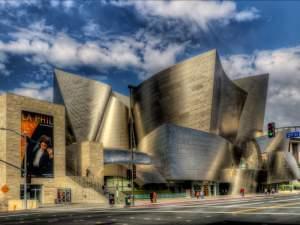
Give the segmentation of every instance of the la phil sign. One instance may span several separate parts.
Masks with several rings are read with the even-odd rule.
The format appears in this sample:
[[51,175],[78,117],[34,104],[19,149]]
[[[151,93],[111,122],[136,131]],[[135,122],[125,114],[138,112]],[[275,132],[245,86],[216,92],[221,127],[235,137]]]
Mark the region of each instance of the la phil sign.
[[299,131],[296,131],[292,132],[288,132],[286,135],[287,138],[296,138],[300,137],[300,132]]

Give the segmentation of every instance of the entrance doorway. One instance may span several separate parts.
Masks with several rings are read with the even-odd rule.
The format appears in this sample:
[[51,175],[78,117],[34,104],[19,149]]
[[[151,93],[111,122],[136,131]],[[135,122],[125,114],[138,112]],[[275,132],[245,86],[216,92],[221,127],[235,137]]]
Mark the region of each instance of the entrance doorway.
[[[37,200],[40,204],[42,200],[42,185],[34,185],[28,184],[27,187],[27,199],[30,200]],[[22,184],[20,188],[20,199],[24,200],[24,185]]]
[[58,189],[57,192],[57,203],[71,203],[71,189],[69,188],[60,188],[62,189]]

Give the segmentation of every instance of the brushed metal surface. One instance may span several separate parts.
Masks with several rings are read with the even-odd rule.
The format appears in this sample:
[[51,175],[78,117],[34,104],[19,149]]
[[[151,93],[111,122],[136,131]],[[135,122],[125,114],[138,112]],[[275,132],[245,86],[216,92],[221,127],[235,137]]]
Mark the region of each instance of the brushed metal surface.
[[260,149],[260,150],[263,155],[264,159],[264,169],[268,171],[267,181],[272,183],[279,182],[288,182],[289,180],[300,179],[300,170],[297,161],[293,155],[292,151],[289,152],[289,148],[291,149],[290,140],[286,138],[286,133],[290,130],[282,130],[284,131],[277,132],[275,138],[268,138],[267,136],[263,136],[255,139],[258,144]]
[[263,131],[264,119],[266,103],[267,96],[269,75],[267,74],[260,75],[252,76],[236,80],[233,82],[240,87],[248,93],[246,101],[243,110],[240,120],[240,127],[238,131],[237,143],[241,143],[254,138],[256,133]]
[[109,103],[106,110],[102,128],[99,132],[99,136],[96,140],[102,142],[105,148],[116,148],[129,149],[129,136],[128,121],[129,117],[128,108],[120,99],[122,95],[117,95],[113,93],[110,98]]
[[[130,150],[122,149],[104,149],[104,163],[107,164],[129,164],[131,161],[131,152]],[[151,164],[151,158],[146,154],[142,152],[135,151],[134,154],[134,163],[137,164],[143,164],[147,165]]]
[[173,66],[156,74],[142,83],[133,90],[134,100],[134,105],[133,110],[135,122],[135,126],[138,140],[140,140],[156,128],[164,123],[173,123],[182,126],[209,132],[210,128],[212,95],[213,91],[213,81],[216,53],[215,49],[187,60]]
[[211,127],[210,131],[225,138],[230,141],[234,142],[237,136],[238,130],[240,126],[240,119],[247,96],[247,92],[242,89],[236,85],[228,78],[223,69],[219,59],[218,54],[216,54],[215,63],[215,68],[213,82],[214,87],[213,92],[211,118]]
[[54,85],[54,102],[64,104],[66,108],[68,124],[69,124],[68,135],[73,136],[73,132],[77,142],[87,141],[102,142],[104,147],[113,148],[128,148],[129,144],[128,129],[128,111],[129,99],[128,97],[112,91],[110,86],[97,81],[92,80],[59,70],[55,70]]
[[134,89],[134,105],[133,110],[138,141],[153,130],[164,123],[172,123],[184,127],[215,133],[233,141],[236,137],[241,113],[248,93],[236,85],[227,77],[221,65],[218,54],[216,50],[213,50],[184,61],[158,73],[142,83]]
[[[95,141],[98,132],[102,122],[105,110],[111,94],[111,87],[105,84],[87,79],[76,75],[59,70],[55,70],[55,75],[60,95],[63,99],[64,104],[77,141],[79,142],[84,141]],[[54,96],[54,100],[56,99]]]
[[[240,174],[230,180],[238,188],[243,176],[252,187],[255,183],[257,169],[261,169],[263,163],[261,153],[265,151],[270,155],[268,166],[272,179],[277,175],[289,177],[288,172],[278,173],[286,170],[285,165],[297,175],[293,160],[285,150],[277,150],[286,148],[286,142],[278,137],[273,143],[266,144],[263,151],[260,139],[255,139],[257,132],[262,132],[268,85],[268,74],[239,79],[233,81],[228,78],[222,67],[217,51],[213,50],[177,64],[156,74],[133,89],[133,112],[135,129],[139,151],[135,152],[136,162],[138,166],[139,179],[146,183],[164,183],[168,180],[206,180],[215,181],[222,180],[222,172],[234,169]],[[70,140],[102,142],[105,149],[104,156],[106,164],[126,164],[130,162],[129,141],[128,118],[129,98],[113,91],[110,86],[97,81],[91,80],[55,69],[54,88],[54,101],[65,105],[70,128]],[[247,162],[247,171],[239,171],[238,164],[242,158]]]
[[232,145],[222,137],[209,133],[188,128],[181,127],[173,124],[164,124],[153,131],[143,138],[138,147],[139,150],[149,155],[152,159],[154,165],[166,180],[217,180],[219,171],[222,168],[231,165],[231,151]]

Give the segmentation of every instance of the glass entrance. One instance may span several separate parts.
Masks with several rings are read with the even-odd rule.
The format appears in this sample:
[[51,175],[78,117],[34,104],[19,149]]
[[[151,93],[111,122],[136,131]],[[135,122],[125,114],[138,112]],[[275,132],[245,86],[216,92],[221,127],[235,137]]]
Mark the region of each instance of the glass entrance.
[[[27,199],[30,200],[36,200],[40,203],[41,203],[42,197],[42,185],[34,185],[28,184],[27,187]],[[21,185],[20,190],[20,199],[24,200],[24,185]]]
[[71,189],[69,188],[60,188],[62,189],[58,189],[57,192],[57,203],[71,203]]

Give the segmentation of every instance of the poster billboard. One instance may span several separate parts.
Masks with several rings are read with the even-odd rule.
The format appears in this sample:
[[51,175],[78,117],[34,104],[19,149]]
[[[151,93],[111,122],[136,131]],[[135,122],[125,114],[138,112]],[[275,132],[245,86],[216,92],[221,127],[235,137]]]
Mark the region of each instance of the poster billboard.
[[26,142],[23,137],[21,140],[21,154],[22,168],[24,168],[24,158],[25,148],[27,153],[27,170],[28,176],[32,177],[45,178],[52,178],[53,176],[54,151],[53,146],[54,146],[53,133],[53,118],[52,116],[26,111],[21,111],[21,132],[29,137],[29,140],[26,146]]

